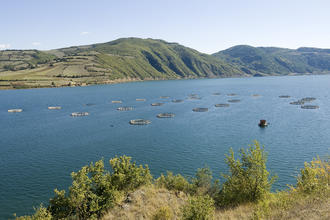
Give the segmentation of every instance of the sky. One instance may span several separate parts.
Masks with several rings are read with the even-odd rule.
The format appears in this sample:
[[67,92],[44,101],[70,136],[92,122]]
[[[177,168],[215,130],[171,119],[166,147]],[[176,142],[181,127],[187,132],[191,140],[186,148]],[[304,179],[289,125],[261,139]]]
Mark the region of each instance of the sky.
[[210,54],[236,45],[245,44],[255,46],[275,46],[295,49],[302,46],[309,47],[330,48],[330,0],[0,0],[0,49],[33,49],[46,50],[81,45],[106,42],[125,37],[132,37],[162,39],[171,42],[176,42],[199,51]]

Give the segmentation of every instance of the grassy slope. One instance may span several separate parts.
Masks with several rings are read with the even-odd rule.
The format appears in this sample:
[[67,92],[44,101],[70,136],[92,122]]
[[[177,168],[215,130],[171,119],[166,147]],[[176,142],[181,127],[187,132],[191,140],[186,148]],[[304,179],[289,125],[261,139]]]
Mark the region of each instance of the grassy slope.
[[330,50],[326,49],[308,48],[301,48],[294,50],[282,48],[268,47],[255,47],[244,45],[238,45],[240,46],[235,46],[223,51],[213,54],[216,57],[230,63],[234,63],[240,66],[243,71],[250,74],[278,74],[303,73],[315,73],[330,72]]
[[[181,209],[187,202],[188,196],[183,192],[175,192],[162,188],[158,188],[153,185],[150,186],[145,186],[137,190],[129,195],[129,201],[125,199],[103,217],[102,220],[108,220],[121,219],[125,220],[134,219],[151,219],[160,208],[164,207],[168,207],[171,211],[173,218],[171,219],[181,219]],[[304,196],[294,196],[294,203],[284,209],[283,207],[272,207],[267,219],[328,219],[330,212],[328,208],[330,205],[330,200],[328,196],[320,197],[316,195],[308,197]],[[255,204],[244,204],[237,207],[226,209],[217,209],[215,212],[214,219],[226,219],[231,220],[235,219],[239,220],[244,219],[248,220],[253,218],[253,216],[256,206]],[[275,197],[280,195],[274,194]]]
[[[206,77],[222,77],[243,76],[244,72],[230,64],[224,62],[213,57],[175,43],[168,43],[161,40],[130,38],[125,38],[106,43],[85,46],[73,47],[41,52],[35,51],[33,52],[42,54],[39,60],[35,60],[36,55],[26,55],[26,51],[16,51],[18,58],[14,60],[7,56],[5,60],[0,61],[0,88],[23,87],[50,87],[53,81],[57,85],[62,86],[67,85],[71,82],[79,84],[86,83],[86,84],[109,83],[119,80],[127,80],[172,79]],[[19,66],[18,59],[21,62],[34,62],[33,66],[29,65]],[[7,54],[14,53],[14,51],[3,51]]]

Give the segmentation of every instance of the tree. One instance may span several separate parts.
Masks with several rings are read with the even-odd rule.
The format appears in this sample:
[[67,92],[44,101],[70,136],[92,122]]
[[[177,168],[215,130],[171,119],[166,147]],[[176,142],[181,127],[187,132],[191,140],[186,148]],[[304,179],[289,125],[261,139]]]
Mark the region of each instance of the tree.
[[253,145],[249,145],[249,148],[245,150],[241,149],[239,154],[241,159],[235,159],[233,149],[230,150],[230,155],[226,155],[226,163],[228,164],[230,175],[222,175],[225,181],[222,185],[220,193],[217,201],[220,206],[235,205],[246,202],[255,202],[263,198],[266,194],[270,192],[271,186],[275,180],[276,177],[271,177],[266,167],[267,156],[264,151],[264,147],[260,147],[259,142],[255,141]]

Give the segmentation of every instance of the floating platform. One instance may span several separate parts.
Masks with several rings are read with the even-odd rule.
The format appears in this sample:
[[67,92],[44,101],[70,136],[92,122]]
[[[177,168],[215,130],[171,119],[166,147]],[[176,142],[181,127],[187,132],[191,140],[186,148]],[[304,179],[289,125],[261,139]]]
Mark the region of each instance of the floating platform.
[[279,96],[279,98],[290,98],[292,96],[286,95],[283,95]]
[[253,94],[252,97],[260,97],[260,95],[258,94]]
[[116,100],[112,101],[112,103],[121,103],[123,102],[119,100]]
[[173,113],[161,113],[156,116],[159,118],[172,118],[176,115]]
[[233,103],[237,103],[241,101],[242,100],[236,99],[231,99],[233,100],[228,100],[228,102]]
[[146,101],[146,99],[138,98],[137,97],[136,101]]
[[307,102],[311,102],[316,100],[316,98],[312,97],[307,97],[300,99],[300,101]]
[[129,111],[133,110],[133,107],[125,106],[123,107],[118,107],[117,110],[120,111]]
[[131,120],[128,122],[132,125],[146,125],[151,123],[151,121],[150,120],[140,119],[133,119],[135,120]]
[[229,107],[231,105],[227,104],[215,104],[215,107]]
[[304,109],[317,109],[320,107],[316,105],[302,105],[301,108]]
[[48,109],[51,110],[60,110],[61,108],[61,106],[49,106]]
[[71,114],[72,118],[73,117],[88,116],[90,114],[87,112],[74,112],[72,113]]
[[208,110],[208,108],[195,108],[193,109],[192,110],[192,111],[197,112],[207,112]]
[[152,103],[151,106],[160,106],[164,105],[164,103]]
[[213,95],[221,95],[221,93],[215,92],[217,93],[213,93]]
[[13,113],[21,112],[24,110],[22,109],[9,109],[8,112]]
[[289,103],[292,105],[304,105],[304,102],[300,100],[292,102]]
[[161,99],[167,99],[171,97],[168,96],[160,96]]
[[179,99],[175,99],[171,101],[174,103],[180,103],[185,101],[180,99]]
[[234,93],[231,93],[227,94],[227,96],[236,96],[238,95]]
[[195,96],[189,96],[188,98],[192,100],[201,100],[201,97]]

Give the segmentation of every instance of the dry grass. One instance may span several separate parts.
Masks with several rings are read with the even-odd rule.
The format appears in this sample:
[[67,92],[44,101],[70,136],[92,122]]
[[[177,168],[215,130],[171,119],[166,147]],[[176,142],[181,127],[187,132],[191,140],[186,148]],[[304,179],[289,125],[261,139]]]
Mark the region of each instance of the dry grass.
[[118,220],[116,219],[124,220],[137,219],[141,220],[148,219],[152,219],[152,218],[160,208],[165,207],[169,208],[173,214],[173,219],[179,219],[180,215],[180,207],[185,204],[188,198],[187,195],[182,192],[178,193],[161,188],[158,188],[154,186],[147,187],[143,187],[129,195],[129,199],[124,200],[124,201],[113,209],[106,215],[103,218],[103,220]]
[[253,205],[247,204],[246,205],[242,205],[237,207],[223,210],[216,210],[215,213],[215,219],[220,220],[238,220],[251,219],[253,212]]

